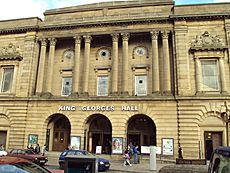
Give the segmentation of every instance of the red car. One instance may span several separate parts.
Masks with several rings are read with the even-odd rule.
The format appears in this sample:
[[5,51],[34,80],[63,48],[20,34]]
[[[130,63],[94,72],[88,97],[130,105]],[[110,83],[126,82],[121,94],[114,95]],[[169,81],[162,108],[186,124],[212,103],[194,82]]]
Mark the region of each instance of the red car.
[[31,161],[42,166],[46,165],[45,164],[48,160],[46,156],[44,156],[37,154],[30,149],[12,149],[7,155],[9,156],[20,157]]
[[0,159],[0,172],[3,173],[51,173],[50,171],[28,160],[22,158],[6,156],[1,156]]

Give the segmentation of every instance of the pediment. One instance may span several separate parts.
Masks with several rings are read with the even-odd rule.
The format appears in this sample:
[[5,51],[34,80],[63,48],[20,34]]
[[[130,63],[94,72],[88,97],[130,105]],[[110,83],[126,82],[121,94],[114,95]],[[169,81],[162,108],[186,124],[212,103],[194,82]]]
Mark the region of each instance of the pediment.
[[200,35],[196,35],[196,37],[192,40],[191,45],[190,51],[207,50],[223,50],[227,49],[227,48],[223,41],[220,37],[221,36],[216,35],[212,35],[207,31],[204,32],[204,33]]
[[15,44],[9,43],[9,45],[4,47],[0,48],[0,61],[11,60],[17,60],[21,61],[23,59],[21,55],[20,56],[20,51],[19,47],[14,45]]

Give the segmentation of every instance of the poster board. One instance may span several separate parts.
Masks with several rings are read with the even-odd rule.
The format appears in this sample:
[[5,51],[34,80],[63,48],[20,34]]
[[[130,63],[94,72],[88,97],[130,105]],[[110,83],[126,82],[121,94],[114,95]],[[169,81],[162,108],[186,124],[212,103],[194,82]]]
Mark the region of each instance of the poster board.
[[122,154],[123,152],[123,138],[121,137],[113,137],[112,140],[112,153],[115,154]]
[[174,154],[174,139],[172,138],[162,138],[162,155],[164,155],[173,156]]
[[81,139],[81,137],[79,136],[71,136],[71,147],[74,149],[80,149]]
[[35,144],[39,143],[38,142],[38,135],[36,134],[29,134],[28,137],[28,145],[29,147],[34,145]]
[[96,154],[101,154],[102,152],[102,146],[96,146]]

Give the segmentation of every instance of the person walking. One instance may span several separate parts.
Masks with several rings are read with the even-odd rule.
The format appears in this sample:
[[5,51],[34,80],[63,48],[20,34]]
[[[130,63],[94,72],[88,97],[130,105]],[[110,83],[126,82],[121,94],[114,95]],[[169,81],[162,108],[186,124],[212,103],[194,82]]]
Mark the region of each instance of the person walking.
[[179,159],[183,159],[183,150],[181,146],[180,145],[179,143],[178,148],[178,157]]
[[137,145],[133,148],[134,158],[134,164],[137,164],[138,162],[138,156],[139,152],[138,149],[138,145]]
[[42,156],[44,156],[46,151],[46,145],[44,144],[41,151]]
[[124,165],[125,167],[128,163],[129,166],[133,166],[132,165],[130,162],[130,157],[128,151],[129,150],[125,150],[124,155]]

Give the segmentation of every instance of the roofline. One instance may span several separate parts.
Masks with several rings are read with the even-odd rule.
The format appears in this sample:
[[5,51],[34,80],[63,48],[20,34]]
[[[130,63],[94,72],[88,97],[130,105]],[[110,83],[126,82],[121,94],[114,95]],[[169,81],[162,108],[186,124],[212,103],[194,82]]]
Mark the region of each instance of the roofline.
[[[153,5],[157,6],[164,5],[175,5],[175,2],[170,0],[164,0],[163,2],[160,0],[153,2],[148,1],[150,0],[145,0],[141,1],[114,1],[97,3],[89,4],[85,5],[73,6],[61,8],[47,10],[42,14],[47,15],[57,14],[66,13],[70,13],[79,12],[96,10],[100,10],[106,8],[110,9],[123,8],[135,7]],[[118,3],[123,3],[126,2],[125,4],[120,4]],[[90,4],[93,7],[89,7]]]

